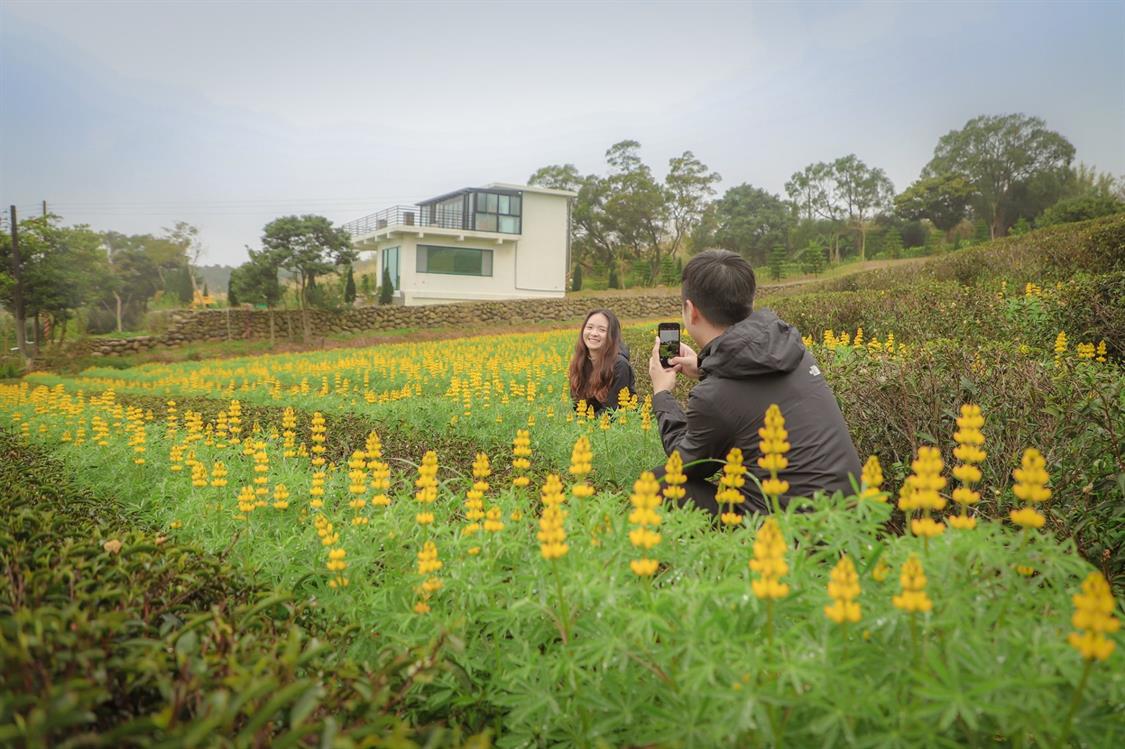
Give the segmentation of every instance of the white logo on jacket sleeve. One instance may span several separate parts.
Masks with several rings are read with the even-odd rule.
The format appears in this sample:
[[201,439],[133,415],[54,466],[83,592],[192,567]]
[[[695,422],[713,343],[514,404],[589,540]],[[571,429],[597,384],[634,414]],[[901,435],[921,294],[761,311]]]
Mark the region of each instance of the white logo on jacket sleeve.
[[809,370],[810,375],[814,376],[819,376],[821,373],[817,365],[812,365]]

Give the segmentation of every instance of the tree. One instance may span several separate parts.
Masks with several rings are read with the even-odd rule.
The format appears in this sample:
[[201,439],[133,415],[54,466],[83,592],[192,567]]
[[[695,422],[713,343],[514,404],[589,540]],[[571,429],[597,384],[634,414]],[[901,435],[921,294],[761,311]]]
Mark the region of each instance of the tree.
[[772,248],[779,244],[787,244],[789,232],[794,222],[794,214],[791,206],[779,197],[764,190],[745,183],[728,189],[715,205],[715,219],[714,242],[721,248],[736,252],[754,264],[764,264]]
[[783,267],[786,260],[786,251],[784,245],[776,245],[770,252],[768,260],[768,267],[771,279],[776,281],[781,279],[783,274]]
[[621,286],[618,275],[616,264],[610,265],[607,286],[612,289],[619,289]]
[[361,276],[360,287],[360,292],[364,297],[366,301],[370,301],[370,297],[374,291],[373,282],[371,273],[366,273]]
[[582,273],[582,268],[581,264],[575,264],[572,276],[571,292],[581,291],[583,282]]
[[839,238],[841,225],[846,215],[838,199],[835,174],[831,163],[819,162],[807,166],[801,171],[793,174],[785,186],[786,192],[797,207],[798,216],[810,222],[821,219],[829,223],[832,234],[832,259],[838,262],[840,258]]
[[353,263],[359,255],[352,247],[350,236],[344,229],[334,227],[326,217],[313,215],[293,216],[277,218],[265,226],[262,241],[264,249],[273,255],[279,267],[296,275],[298,282],[298,299],[302,314],[303,331],[305,340],[309,337],[308,303],[310,289],[315,286],[316,278],[337,270],[340,266]]
[[857,234],[861,261],[866,259],[866,238],[870,220],[878,213],[888,208],[894,191],[893,185],[882,169],[869,167],[852,153],[833,162],[832,169],[837,199]]
[[275,328],[274,309],[281,300],[283,292],[278,276],[280,266],[278,257],[274,253],[264,250],[256,251],[248,248],[249,261],[234,269],[231,275],[230,288],[242,301],[254,304],[264,304],[268,311],[271,345],[275,338]]
[[[86,226],[63,227],[56,225],[57,216],[49,215],[22,220],[19,224],[19,278],[24,318],[34,320],[33,350],[37,352],[42,342],[42,322],[44,317],[51,322],[52,339],[58,334],[60,342],[65,336],[67,325],[75,310],[94,301],[111,280],[105,253],[102,248],[101,237]],[[0,244],[0,251],[5,266],[10,266],[12,249],[10,238],[6,236]],[[16,314],[14,295],[8,293],[3,299],[5,306]],[[6,284],[5,291],[15,291],[12,284]]]
[[1011,228],[1009,233],[1013,236],[1021,236],[1028,233],[1031,229],[1030,224],[1025,217],[1021,216]]
[[194,298],[194,280],[190,268],[185,265],[176,269],[168,276],[171,286],[171,290],[177,297],[180,302],[184,304],[190,304]]
[[346,304],[350,305],[354,304],[357,294],[356,285],[354,280],[353,267],[349,264],[347,269],[344,292],[344,300]]
[[388,305],[392,303],[394,292],[393,282],[388,268],[384,266],[378,301],[380,305]]
[[884,238],[883,250],[889,258],[896,259],[900,257],[903,249],[903,241],[902,236],[898,229],[892,227],[887,232]]
[[[710,197],[715,194],[715,185],[722,177],[716,172],[711,171],[688,150],[679,156],[669,159],[669,169],[665,179],[665,197],[667,204],[669,248],[672,253],[679,251],[684,240],[690,236],[701,223]],[[660,258],[653,258],[654,269],[659,266]]]
[[240,302],[237,296],[237,292],[235,290],[233,280],[233,273],[232,275],[232,279],[228,281],[227,300],[228,308],[236,308],[240,306]]
[[1045,179],[1052,180],[1065,173],[1074,157],[1075,149],[1065,137],[1048,129],[1042,119],[1021,114],[992,116],[983,115],[969,120],[962,129],[949,132],[939,140],[932,159],[923,170],[923,178],[944,175],[963,176],[974,188],[977,216],[988,221],[990,238],[1003,236],[1016,217],[1015,204],[1020,192]]
[[643,163],[638,152],[641,144],[633,140],[624,140],[610,147],[606,153],[606,160],[611,170],[609,176],[603,180],[605,221],[615,237],[621,254],[640,261],[649,261],[649,280],[655,280],[662,251],[661,241],[668,216],[667,196],[662,186],[655,180],[649,167]]
[[802,271],[806,273],[817,275],[823,271],[826,263],[825,248],[818,240],[810,240],[808,245],[801,255],[800,259]]
[[947,174],[917,180],[905,191],[894,198],[895,213],[906,220],[915,220],[928,219],[939,229],[948,233],[964,219],[974,195],[973,187],[963,176]]

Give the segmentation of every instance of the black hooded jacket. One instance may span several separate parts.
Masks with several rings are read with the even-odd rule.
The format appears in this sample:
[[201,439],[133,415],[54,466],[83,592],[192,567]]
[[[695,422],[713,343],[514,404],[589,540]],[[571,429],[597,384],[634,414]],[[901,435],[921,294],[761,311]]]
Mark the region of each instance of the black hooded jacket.
[[[761,479],[768,476],[756,463],[761,456],[759,429],[764,426],[765,411],[775,402],[780,408],[791,445],[788,468],[779,475],[791,485],[787,495],[811,497],[815,491],[851,491],[850,475],[859,480],[861,465],[841,411],[812,354],[805,347],[797,330],[777,317],[772,311],[760,308],[713,340],[699,354],[701,380],[689,393],[686,415],[670,392],[655,393],[652,407],[659,420],[661,436],[667,455],[678,449],[685,464],[705,458],[723,460],[733,447],[741,448],[747,469]],[[721,467],[716,463],[704,463],[685,470],[690,478],[707,478]],[[756,487],[748,480],[745,489],[755,510],[767,510]]]

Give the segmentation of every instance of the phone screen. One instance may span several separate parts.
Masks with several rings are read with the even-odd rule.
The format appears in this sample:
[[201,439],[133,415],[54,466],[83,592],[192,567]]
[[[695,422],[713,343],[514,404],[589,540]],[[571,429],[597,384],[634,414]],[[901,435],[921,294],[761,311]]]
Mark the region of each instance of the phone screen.
[[659,350],[662,363],[666,367],[669,359],[679,356],[680,350],[680,331],[678,327],[676,328],[660,328],[658,332],[660,343]]

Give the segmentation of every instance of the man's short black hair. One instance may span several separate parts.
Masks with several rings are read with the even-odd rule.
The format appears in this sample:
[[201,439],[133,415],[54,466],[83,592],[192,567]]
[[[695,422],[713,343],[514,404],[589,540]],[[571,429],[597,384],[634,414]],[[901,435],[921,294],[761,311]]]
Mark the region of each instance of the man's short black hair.
[[736,253],[727,250],[714,249],[704,251],[695,256],[685,265],[682,275],[682,299],[691,301],[712,324],[728,326],[747,318],[752,313],[756,282],[755,273],[750,263]]

